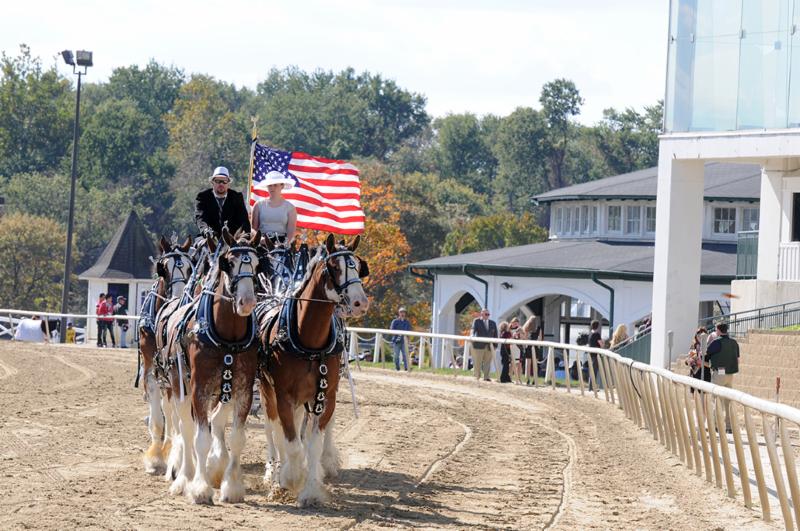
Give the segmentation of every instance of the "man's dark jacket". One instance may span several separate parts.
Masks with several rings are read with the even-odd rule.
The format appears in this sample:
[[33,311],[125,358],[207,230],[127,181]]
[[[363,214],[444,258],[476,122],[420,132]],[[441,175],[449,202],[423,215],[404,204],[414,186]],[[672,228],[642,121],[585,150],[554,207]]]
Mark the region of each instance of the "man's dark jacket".
[[738,373],[739,346],[738,343],[727,335],[722,335],[707,346],[706,359],[709,360],[713,369],[724,368],[726,374],[734,374]]
[[[496,323],[492,320],[488,320],[488,328],[481,318],[477,318],[473,321],[471,329],[473,333],[473,336],[481,337],[498,338],[498,331]],[[492,344],[480,342],[473,342],[473,347],[478,348],[483,348],[492,347]]]
[[244,201],[243,193],[229,189],[221,210],[212,189],[210,188],[199,193],[195,200],[195,222],[201,234],[207,229],[211,229],[216,236],[220,236],[223,225],[227,222],[229,232],[234,235],[239,228],[249,232],[251,227]]

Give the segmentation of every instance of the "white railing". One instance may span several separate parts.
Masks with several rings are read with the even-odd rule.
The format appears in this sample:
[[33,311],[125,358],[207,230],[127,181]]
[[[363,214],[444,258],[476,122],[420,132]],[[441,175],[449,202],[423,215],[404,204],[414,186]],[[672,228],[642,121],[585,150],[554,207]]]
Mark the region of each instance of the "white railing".
[[[751,509],[753,502],[749,475],[754,475],[762,518],[768,521],[772,518],[768,491],[774,489],[786,529],[794,529],[795,524],[800,525],[800,488],[795,456],[790,439],[790,431],[795,432],[800,424],[800,410],[786,405],[761,399],[747,394],[626,358],[607,350],[542,341],[493,339],[491,343],[539,346],[548,350],[546,359],[549,370],[555,366],[555,352],[573,350],[597,355],[587,357],[589,382],[584,381],[583,370],[578,370],[578,386],[581,396],[585,394],[588,382],[595,399],[602,392],[606,401],[620,408],[633,423],[646,430],[699,477],[726,489],[729,497],[736,498],[739,494],[745,506]],[[418,341],[418,366],[424,367],[426,353],[430,358],[433,339],[438,340],[441,359],[451,358],[453,367],[459,367],[452,353],[454,342],[464,342],[465,346],[476,340],[486,342],[485,338],[379,329],[348,328],[350,335],[350,357],[358,359],[358,335],[375,335],[373,361],[385,360],[382,353],[383,337],[401,335]],[[563,385],[569,393],[573,389],[569,368],[565,366]],[[764,464],[759,448],[761,443],[766,446],[768,464]],[[732,441],[726,436],[726,408],[728,412]],[[554,371],[548,370],[550,387],[556,388]],[[751,463],[746,462],[745,449],[749,449]],[[462,366],[467,366],[468,352]],[[764,467],[769,465],[771,474]]]
[[800,281],[800,242],[781,242],[779,249],[779,262],[778,280],[789,281]]
[[[76,343],[83,343],[88,342],[90,338],[85,337],[89,321],[94,321],[96,330],[96,319],[109,316],[100,316],[89,314],[75,314],[69,313],[65,314],[52,312],[43,312],[9,309],[0,309],[0,339],[8,338],[13,339],[18,325],[22,318],[29,318],[37,316],[44,320],[65,318],[72,321],[76,332]],[[132,324],[140,318],[135,315],[122,316],[114,315],[113,317],[115,325],[120,320],[127,320]],[[131,326],[132,331],[128,332],[131,341],[135,341],[136,333],[135,326]],[[52,337],[52,335],[48,329],[47,335]]]

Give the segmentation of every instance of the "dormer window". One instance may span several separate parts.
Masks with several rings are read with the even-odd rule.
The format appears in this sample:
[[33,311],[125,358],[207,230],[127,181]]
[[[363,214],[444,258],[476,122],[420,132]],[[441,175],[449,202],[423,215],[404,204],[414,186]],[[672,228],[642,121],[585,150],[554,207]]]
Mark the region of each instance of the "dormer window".
[[622,228],[622,210],[621,206],[615,205],[608,205],[607,228],[607,232],[621,232]]
[[626,206],[626,215],[625,234],[639,234],[641,231],[641,206]]

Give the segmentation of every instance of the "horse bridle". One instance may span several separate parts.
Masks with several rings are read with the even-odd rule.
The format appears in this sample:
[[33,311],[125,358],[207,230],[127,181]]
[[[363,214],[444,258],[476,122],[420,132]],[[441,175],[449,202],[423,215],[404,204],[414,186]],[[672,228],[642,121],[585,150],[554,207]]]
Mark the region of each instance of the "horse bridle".
[[[174,250],[165,254],[159,258],[159,263],[163,260],[172,258],[173,262],[171,270],[168,271],[170,279],[167,288],[168,294],[172,297],[172,286],[180,282],[187,283],[187,282],[195,268],[194,264],[189,254],[178,250]],[[188,275],[184,275],[183,270],[183,260],[187,261],[191,269]],[[176,279],[175,271],[178,270],[181,274],[181,279]]]
[[[363,284],[362,280],[359,275],[354,259],[355,255],[353,251],[345,250],[333,252],[325,258],[326,273],[330,278],[335,291],[340,298],[339,304],[345,302],[349,305],[345,291],[350,286],[354,284]],[[343,257],[345,261],[344,276],[344,283],[338,284],[335,273],[331,268],[329,259]],[[354,278],[349,278],[348,274],[351,269],[355,270],[356,274]]]
[[[227,288],[232,297],[235,296],[238,283],[243,279],[250,278],[255,280],[256,272],[256,267],[253,263],[250,253],[256,254],[256,249],[249,246],[237,246],[229,248],[228,252],[240,257],[238,270],[235,275],[227,274],[228,279]],[[249,266],[250,272],[242,271],[245,265]]]

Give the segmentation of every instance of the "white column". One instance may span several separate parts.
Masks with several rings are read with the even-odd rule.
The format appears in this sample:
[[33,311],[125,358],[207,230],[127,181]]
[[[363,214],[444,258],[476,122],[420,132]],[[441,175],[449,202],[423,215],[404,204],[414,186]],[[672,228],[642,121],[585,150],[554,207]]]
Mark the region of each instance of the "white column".
[[781,224],[783,212],[782,197],[782,190],[783,172],[762,168],[760,195],[759,230],[757,271],[757,280],[763,280],[774,281],[778,280],[779,256],[779,249],[781,238]]
[[671,152],[662,144],[659,156],[657,195],[657,209],[653,292],[651,364],[668,368],[671,361],[667,333],[672,330],[674,339],[673,358],[683,348],[697,325],[700,287],[704,181],[704,164],[702,160],[674,160]]

